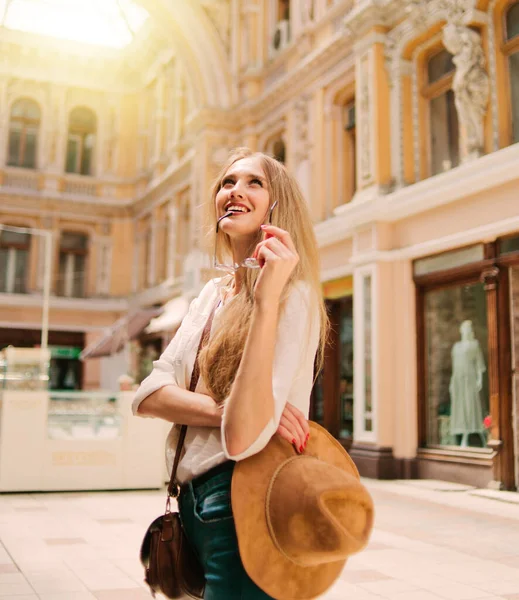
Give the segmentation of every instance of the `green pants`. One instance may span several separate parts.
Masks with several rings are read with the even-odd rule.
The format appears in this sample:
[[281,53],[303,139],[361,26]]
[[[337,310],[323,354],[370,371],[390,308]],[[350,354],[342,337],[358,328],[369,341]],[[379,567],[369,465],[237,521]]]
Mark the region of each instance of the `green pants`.
[[231,504],[231,494],[232,464],[228,469],[211,476],[211,472],[183,486],[179,499],[179,512],[186,535],[202,564],[206,579],[204,600],[273,600],[255,584],[246,573],[240,558]]

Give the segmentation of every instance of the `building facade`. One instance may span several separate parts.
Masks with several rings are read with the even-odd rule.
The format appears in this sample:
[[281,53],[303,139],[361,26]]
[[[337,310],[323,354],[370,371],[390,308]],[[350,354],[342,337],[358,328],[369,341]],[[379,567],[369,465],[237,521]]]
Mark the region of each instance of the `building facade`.
[[[313,391],[312,415],[348,447],[363,474],[378,477],[426,477],[515,490],[519,476],[519,214],[519,1],[497,0],[141,0],[149,17],[124,48],[114,51],[3,28],[0,82],[0,223],[30,230],[1,233],[0,343],[35,343],[40,322],[43,254],[36,230],[54,231],[50,346],[82,348],[93,344],[115,320],[183,296],[188,300],[210,274],[202,230],[209,185],[230,148],[241,145],[277,155],[296,176],[310,207],[321,252],[323,290],[333,325],[324,369]],[[89,359],[77,368],[83,389],[104,386],[108,372],[114,372],[114,358]],[[140,339],[151,355],[160,346],[149,332]]]

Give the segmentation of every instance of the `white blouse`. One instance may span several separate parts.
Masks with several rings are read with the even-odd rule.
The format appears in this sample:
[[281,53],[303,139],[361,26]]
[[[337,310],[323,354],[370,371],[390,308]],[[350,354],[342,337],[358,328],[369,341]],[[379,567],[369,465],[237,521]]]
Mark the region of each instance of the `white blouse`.
[[[225,444],[226,412],[224,408],[221,428],[188,426],[184,447],[184,455],[180,461],[177,473],[177,481],[183,483],[228,460],[238,461],[260,452],[267,444],[277,430],[285,406],[288,401],[308,416],[314,369],[314,362],[319,340],[320,323],[318,310],[311,301],[311,289],[306,282],[297,282],[292,290],[279,319],[273,367],[273,392],[275,403],[275,411],[273,417],[248,449],[237,455],[229,454]],[[146,397],[166,385],[175,385],[188,390],[198,346],[209,314],[220,297],[221,279],[208,282],[200,294],[191,304],[188,312],[175,336],[158,360],[153,363],[154,368],[149,376],[144,379],[136,393],[132,406],[133,413],[137,414],[138,407]],[[170,473],[180,429],[174,426],[170,432],[166,445],[166,459]],[[213,328],[218,326],[219,307],[215,314]],[[200,378],[197,389],[202,383]]]

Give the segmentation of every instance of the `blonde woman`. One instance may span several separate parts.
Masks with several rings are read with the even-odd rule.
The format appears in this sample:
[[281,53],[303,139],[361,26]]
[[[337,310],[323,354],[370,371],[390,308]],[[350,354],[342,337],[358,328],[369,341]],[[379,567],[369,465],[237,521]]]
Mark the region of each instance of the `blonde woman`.
[[[296,182],[283,165],[267,155],[239,148],[232,155],[216,180],[211,196],[211,208],[216,232],[215,247],[215,267],[228,271],[227,277],[209,282],[194,301],[178,332],[137,392],[133,406],[134,413],[188,425],[184,454],[178,467],[177,479],[181,485],[179,508],[184,530],[203,567],[206,579],[205,600],[264,599],[271,597],[256,586],[246,574],[240,559],[231,507],[230,486],[234,464],[262,450],[276,433],[292,443],[298,452],[303,452],[309,437],[308,415],[316,352],[320,363],[327,325],[326,313],[320,291],[317,248],[308,208]],[[188,391],[197,349],[207,320],[216,305],[209,342],[199,355],[200,375],[195,392]],[[169,463],[178,433],[175,427],[168,441]]]

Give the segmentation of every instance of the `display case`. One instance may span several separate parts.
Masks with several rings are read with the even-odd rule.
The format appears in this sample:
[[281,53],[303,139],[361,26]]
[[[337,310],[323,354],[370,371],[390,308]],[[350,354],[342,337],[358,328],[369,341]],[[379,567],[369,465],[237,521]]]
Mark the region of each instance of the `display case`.
[[50,359],[50,353],[48,349],[34,348],[17,348],[10,346],[0,351],[0,389],[15,391],[33,391],[46,390],[48,386],[48,374]]

